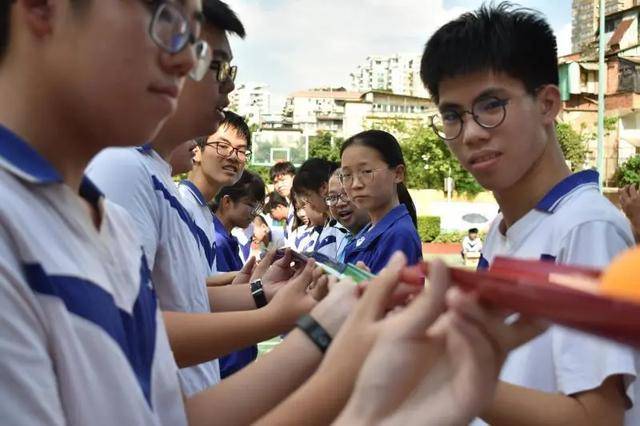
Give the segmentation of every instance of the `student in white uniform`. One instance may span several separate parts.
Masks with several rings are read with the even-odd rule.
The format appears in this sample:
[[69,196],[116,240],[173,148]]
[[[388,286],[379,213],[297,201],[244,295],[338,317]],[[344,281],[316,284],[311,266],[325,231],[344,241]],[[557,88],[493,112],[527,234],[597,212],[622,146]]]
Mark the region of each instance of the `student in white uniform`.
[[198,25],[192,17],[201,8],[198,1],[186,1],[183,6],[161,2],[151,8],[142,2],[93,1],[85,4],[18,1],[0,4],[0,92],[5,101],[0,104],[0,318],[0,418],[3,424],[185,425],[187,421],[175,367],[139,233],[126,211],[108,200],[82,173],[90,157],[109,144],[136,145],[153,136],[164,119],[175,110],[177,102],[165,90],[179,91],[186,74],[195,62],[188,39],[198,37]]
[[196,137],[196,144],[193,169],[188,173],[187,179],[181,181],[178,187],[178,191],[182,197],[182,203],[193,218],[197,226],[206,236],[212,247],[212,254],[211,275],[217,271],[216,251],[216,233],[214,223],[214,216],[211,210],[210,205],[221,188],[235,184],[242,174],[246,162],[251,154],[251,141],[249,128],[243,118],[232,112],[226,110],[225,117],[214,134],[208,137]]
[[[211,287],[204,285],[214,266],[214,242],[202,227],[214,226],[195,219],[183,205],[176,186],[172,180],[170,167],[166,160],[172,151],[184,141],[203,135],[213,134],[224,117],[222,110],[228,103],[228,94],[234,87],[235,68],[229,64],[232,57],[226,30],[244,36],[244,28],[233,12],[225,4],[215,0],[204,0],[203,38],[211,47],[211,55],[201,55],[206,73],[196,76],[193,71],[181,95],[177,112],[165,124],[161,132],[151,143],[139,148],[114,148],[103,151],[94,158],[86,172],[108,197],[128,210],[134,218],[142,236],[174,355],[181,369],[180,376],[186,395],[192,395],[218,383],[220,379],[218,357],[288,331],[308,304],[294,302],[301,294],[286,291],[280,299],[274,296],[293,273],[292,269],[280,270],[281,274],[242,285]],[[233,172],[239,176],[243,169],[234,157],[223,164],[233,163]],[[270,309],[260,311],[267,303]],[[198,64],[193,70],[203,69]]]
[[284,238],[288,239],[293,230],[296,217],[295,216],[295,210],[291,194],[293,179],[296,173],[296,169],[292,162],[287,161],[283,161],[277,163],[271,167],[269,174],[276,193],[285,198],[288,204],[288,209],[285,220],[286,220],[284,228]]
[[[561,104],[558,83],[556,39],[544,17],[530,10],[501,4],[484,6],[441,27],[428,41],[422,60],[421,75],[440,111],[432,119],[432,128],[448,145],[463,166],[487,189],[492,191],[502,211],[493,223],[484,244],[480,267],[488,267],[496,255],[504,255],[602,268],[617,254],[634,243],[628,223],[617,209],[599,193],[597,173],[589,170],[571,174],[559,146],[554,126]],[[493,404],[481,416],[488,424],[534,424],[639,424],[636,353],[627,347],[554,325],[544,334],[513,353],[506,362]]]
[[[325,200],[328,193],[329,178],[339,167],[338,163],[319,158],[310,158],[302,164],[293,180],[293,192],[296,198],[302,200],[303,207],[313,226],[322,226],[312,251],[320,253],[334,260],[338,259],[338,249],[349,232],[335,218],[331,217],[329,207]],[[313,218],[318,215],[321,220],[320,222]]]

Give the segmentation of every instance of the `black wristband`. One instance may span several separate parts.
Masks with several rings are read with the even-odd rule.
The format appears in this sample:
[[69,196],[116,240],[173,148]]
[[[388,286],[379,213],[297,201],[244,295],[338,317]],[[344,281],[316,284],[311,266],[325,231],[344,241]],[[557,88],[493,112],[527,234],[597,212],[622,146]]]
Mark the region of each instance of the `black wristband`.
[[303,315],[298,320],[296,324],[298,328],[302,330],[317,347],[324,353],[330,345],[332,338],[324,328],[310,315]]
[[250,283],[250,290],[257,308],[261,308],[267,305],[268,302],[266,298],[262,284],[261,279],[258,279]]

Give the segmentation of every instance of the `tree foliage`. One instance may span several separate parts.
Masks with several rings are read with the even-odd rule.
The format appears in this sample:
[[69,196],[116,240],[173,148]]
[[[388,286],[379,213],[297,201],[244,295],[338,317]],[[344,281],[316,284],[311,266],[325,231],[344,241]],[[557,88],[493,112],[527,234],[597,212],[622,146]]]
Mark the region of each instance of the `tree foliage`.
[[558,123],[556,126],[556,132],[557,138],[565,158],[569,162],[571,170],[575,172],[583,169],[585,165],[587,152],[587,140],[588,136],[577,132],[568,123]]
[[617,169],[614,177],[614,181],[617,187],[622,187],[631,184],[636,184],[640,183],[640,155],[636,155],[630,158]]

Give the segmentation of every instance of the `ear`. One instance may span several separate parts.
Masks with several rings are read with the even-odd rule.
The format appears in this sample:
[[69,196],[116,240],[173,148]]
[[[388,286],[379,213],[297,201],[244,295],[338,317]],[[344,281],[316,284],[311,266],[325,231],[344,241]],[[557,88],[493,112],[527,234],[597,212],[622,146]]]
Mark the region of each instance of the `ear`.
[[319,194],[322,198],[326,197],[328,192],[328,182],[323,182],[325,183],[322,183],[318,190]]
[[538,104],[544,125],[553,125],[561,108],[561,99],[558,87],[554,85],[546,85],[540,89],[537,95]]
[[53,19],[54,11],[60,9],[60,3],[53,0],[18,0],[15,5],[18,9],[18,13],[22,18],[19,26],[25,26],[34,35],[39,38],[45,37],[53,32]]
[[194,165],[200,165],[202,161],[202,156],[203,152],[202,148],[198,147],[196,147],[195,150],[195,154],[193,159]]
[[406,169],[404,165],[401,164],[395,167],[395,172],[394,181],[396,184],[401,183],[405,181],[405,173]]
[[226,209],[229,209],[232,205],[233,202],[230,196],[228,195],[224,195],[221,201],[221,205]]

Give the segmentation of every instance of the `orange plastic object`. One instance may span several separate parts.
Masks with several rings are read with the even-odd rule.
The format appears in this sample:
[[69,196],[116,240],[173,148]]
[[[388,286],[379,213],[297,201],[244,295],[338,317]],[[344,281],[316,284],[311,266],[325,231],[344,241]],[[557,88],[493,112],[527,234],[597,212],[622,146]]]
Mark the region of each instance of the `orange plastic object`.
[[640,302],[640,247],[628,250],[616,257],[602,275],[600,291],[604,294],[619,298],[623,298],[637,303]]

